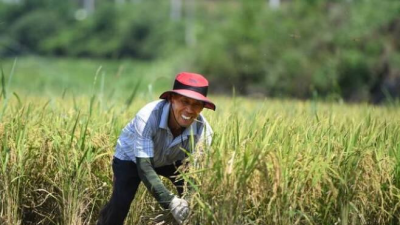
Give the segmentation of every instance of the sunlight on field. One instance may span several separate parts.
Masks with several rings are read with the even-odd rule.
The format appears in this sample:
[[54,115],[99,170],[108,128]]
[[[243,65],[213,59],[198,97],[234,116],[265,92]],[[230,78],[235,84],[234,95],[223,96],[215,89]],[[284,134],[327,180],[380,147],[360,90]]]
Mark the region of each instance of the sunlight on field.
[[[400,152],[398,107],[377,107],[366,105],[349,105],[333,103],[245,99],[213,96],[218,107],[216,112],[203,110],[215,132],[214,142],[200,160],[192,161],[193,166],[184,177],[193,184],[188,197],[192,210],[188,224],[239,224],[364,224],[368,223],[385,224],[398,221],[400,196]],[[1,139],[0,220],[7,224],[83,224],[94,223],[100,208],[110,197],[112,176],[110,163],[119,132],[147,100],[135,97],[131,105],[118,101],[101,101],[97,94],[93,98],[87,97],[74,98],[68,95],[63,98],[29,97],[19,100],[14,96],[1,100],[0,131]],[[154,199],[141,187],[133,204],[127,224],[151,224],[147,218],[161,211]]]

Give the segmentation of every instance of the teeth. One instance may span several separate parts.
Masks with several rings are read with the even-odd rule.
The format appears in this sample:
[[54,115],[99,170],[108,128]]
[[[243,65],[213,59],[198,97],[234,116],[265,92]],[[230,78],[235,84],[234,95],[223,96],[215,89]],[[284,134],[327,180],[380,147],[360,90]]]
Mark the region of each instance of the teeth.
[[186,120],[188,120],[192,117],[189,117],[182,115],[182,118]]

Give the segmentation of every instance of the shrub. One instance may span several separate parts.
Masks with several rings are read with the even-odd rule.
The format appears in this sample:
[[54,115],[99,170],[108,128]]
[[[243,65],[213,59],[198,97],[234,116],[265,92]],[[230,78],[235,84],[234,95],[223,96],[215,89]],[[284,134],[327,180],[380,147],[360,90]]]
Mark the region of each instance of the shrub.
[[15,51],[20,53],[41,52],[41,44],[44,39],[48,38],[57,33],[63,26],[63,21],[57,16],[59,15],[49,11],[42,10],[38,10],[22,17],[15,22],[10,32],[13,39],[18,45],[18,48],[14,49]]

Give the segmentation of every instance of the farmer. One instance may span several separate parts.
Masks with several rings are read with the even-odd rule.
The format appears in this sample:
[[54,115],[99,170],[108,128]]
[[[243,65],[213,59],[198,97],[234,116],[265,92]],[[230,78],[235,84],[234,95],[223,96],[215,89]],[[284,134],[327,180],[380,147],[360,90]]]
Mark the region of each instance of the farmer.
[[[113,192],[109,201],[100,212],[98,225],[122,225],[126,217],[139,185],[142,180],[147,189],[164,209],[169,209],[176,221],[181,225],[189,213],[188,202],[182,198],[183,186],[183,181],[175,178],[180,173],[176,170],[187,156],[188,152],[194,151],[192,141],[200,147],[202,143],[211,144],[212,129],[204,117],[200,114],[204,107],[215,111],[216,106],[207,97],[208,81],[201,75],[193,73],[183,72],[176,76],[173,90],[164,92],[157,101],[152,102],[143,107],[136,115],[131,122],[126,125],[118,139],[112,165],[113,173]],[[166,177],[173,182],[177,190],[178,197],[165,187],[158,175]]]

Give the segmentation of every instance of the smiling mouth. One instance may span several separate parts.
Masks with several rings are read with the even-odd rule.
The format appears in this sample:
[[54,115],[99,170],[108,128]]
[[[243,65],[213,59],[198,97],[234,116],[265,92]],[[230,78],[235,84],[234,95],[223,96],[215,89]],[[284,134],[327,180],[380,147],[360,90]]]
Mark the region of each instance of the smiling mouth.
[[185,120],[190,120],[191,118],[192,117],[182,115],[181,117]]

